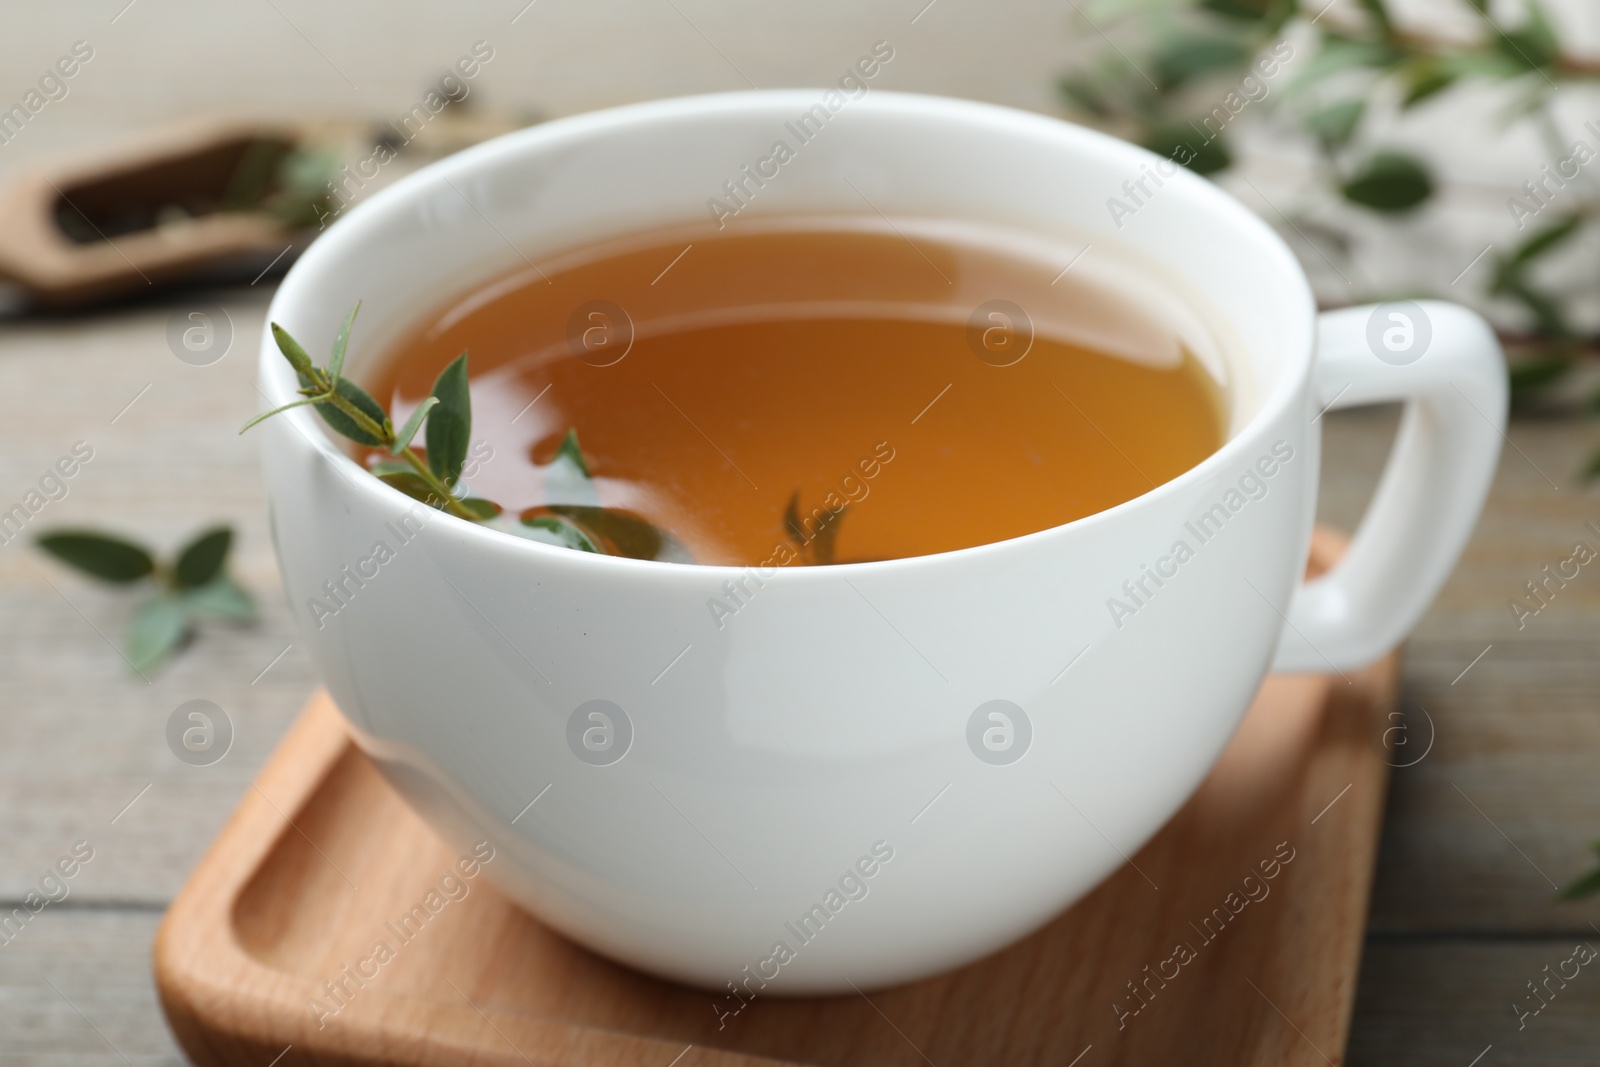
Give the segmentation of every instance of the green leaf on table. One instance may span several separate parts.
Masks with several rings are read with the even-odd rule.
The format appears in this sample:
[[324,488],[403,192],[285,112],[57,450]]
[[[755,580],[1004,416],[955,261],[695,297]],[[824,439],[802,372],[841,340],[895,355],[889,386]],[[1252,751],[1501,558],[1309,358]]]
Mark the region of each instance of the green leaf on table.
[[[374,447],[381,447],[384,442],[360,426],[348,415],[328,401],[315,403],[315,408],[327,424],[341,435],[357,443]],[[380,427],[387,422],[387,415],[375,399],[349,378],[339,377],[336,384],[336,392]],[[309,388],[313,382],[305,375],[300,375],[301,385]]]
[[130,625],[125,642],[125,654],[136,672],[144,674],[156,666],[181,644],[189,632],[189,617],[184,605],[175,594],[163,594],[145,603],[136,613]]
[[1427,168],[1414,157],[1393,151],[1375,153],[1352,179],[1342,185],[1343,196],[1349,201],[1383,213],[1398,213],[1411,210],[1429,198],[1433,191],[1433,181]]
[[1331,104],[1312,113],[1305,120],[1308,130],[1329,148],[1340,148],[1348,142],[1364,115],[1366,106],[1365,101],[1360,99],[1352,99]]
[[439,402],[428,417],[425,438],[428,464],[434,475],[446,486],[453,486],[459,478],[468,450],[471,431],[471,409],[467,360],[467,353],[463,352],[442,371],[434,383],[432,394]]
[[594,538],[569,518],[558,514],[546,513],[521,519],[521,530],[517,531],[523,536],[559,547],[600,554],[601,550]]
[[1191,37],[1172,40],[1159,49],[1154,58],[1156,80],[1162,91],[1171,91],[1196,77],[1243,63],[1251,57],[1251,51],[1243,41],[1225,37]]
[[1141,143],[1146,148],[1183,165],[1199,174],[1208,175],[1226,169],[1232,162],[1231,154],[1220,136],[1207,137],[1198,132],[1192,124],[1174,122],[1159,124],[1151,129]]
[[230,622],[243,623],[253,621],[256,615],[253,597],[226,574],[222,574],[203,586],[186,592],[183,596],[183,602],[190,611]]
[[361,304],[358,300],[348,314],[341,326],[334,341],[328,368],[328,373],[331,378],[337,378],[342,374],[350,333]]
[[396,433],[394,442],[390,447],[391,454],[398,455],[407,448],[421,427],[430,410],[440,402],[436,396],[429,396],[414,410],[405,423]]
[[155,569],[155,561],[149,553],[139,546],[120,538],[91,531],[65,530],[43,535],[37,539],[38,546],[63,562],[96,578],[115,583],[130,583],[151,575]]
[[189,589],[205,585],[218,575],[222,568],[231,545],[233,533],[230,527],[220,526],[203,532],[182,549],[173,568],[173,575],[179,587]]
[[277,323],[270,323],[271,331],[279,349],[302,380],[302,385],[309,385],[308,377],[314,366],[310,356],[296,340]]

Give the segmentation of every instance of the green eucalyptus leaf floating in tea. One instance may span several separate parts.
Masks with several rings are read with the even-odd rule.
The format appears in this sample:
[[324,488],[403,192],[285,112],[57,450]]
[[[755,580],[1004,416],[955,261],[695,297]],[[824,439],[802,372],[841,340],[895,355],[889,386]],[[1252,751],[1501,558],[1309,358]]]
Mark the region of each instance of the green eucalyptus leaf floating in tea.
[[204,530],[182,547],[171,565],[163,565],[150,550],[120,536],[91,530],[58,530],[41,535],[35,543],[54,558],[95,579],[128,588],[153,579],[153,595],[139,605],[131,621],[123,645],[123,654],[134,671],[143,676],[194,637],[199,621],[206,619],[238,624],[253,622],[257,614],[251,596],[226,572],[226,561],[233,542],[233,531],[225,525]]
[[466,353],[462,353],[441,372],[433,385],[432,396],[438,403],[428,416],[425,440],[428,463],[432,472],[444,485],[453,487],[459,479],[470,444],[471,426],[471,410]]
[[629,510],[601,506],[588,459],[584,455],[575,429],[568,429],[550,463],[543,466],[547,503],[524,511],[519,520],[528,531],[537,531],[536,539],[585,551],[637,559],[671,562],[694,562],[691,554],[679,540],[640,515]]
[[847,506],[832,514],[831,518],[816,531],[811,545],[813,565],[830,565],[838,562],[836,548],[838,535],[842,519],[849,510]]
[[599,539],[565,516],[551,512],[546,514],[525,515],[520,521],[521,528],[516,532],[525,538],[558,547],[594,553],[602,553]]
[[563,439],[555,457],[557,461],[565,460],[571,463],[585,480],[592,478],[588,463],[582,452],[575,429],[569,429],[567,434]]
[[438,495],[430,484],[410,469],[379,471],[374,469],[373,473],[382,481],[420,502],[437,507]]
[[846,505],[833,512],[826,507],[819,507],[812,512],[813,524],[808,526],[799,514],[800,491],[796,490],[787,503],[784,514],[784,528],[786,536],[797,546],[802,557],[811,565],[830,565],[837,562],[836,546],[841,520],[850,508]]
[[567,505],[599,508],[600,504],[599,493],[592,476],[588,462],[582,452],[575,429],[569,429],[551,462],[543,467],[545,500],[548,505]]
[[[560,538],[565,546],[610,555],[664,562],[693,563],[693,555],[677,538],[636,513],[624,509],[582,505],[547,505],[530,509],[522,514],[521,523],[531,529],[547,531]],[[539,537],[549,543],[558,542]]]

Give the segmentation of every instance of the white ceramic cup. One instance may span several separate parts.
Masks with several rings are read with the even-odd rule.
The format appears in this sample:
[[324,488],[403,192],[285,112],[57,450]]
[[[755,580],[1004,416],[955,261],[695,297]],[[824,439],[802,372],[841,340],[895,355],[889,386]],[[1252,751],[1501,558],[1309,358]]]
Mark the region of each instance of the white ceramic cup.
[[[508,894],[575,941],[650,972],[715,989],[811,994],[904,981],[970,961],[1036,929],[1124,862],[1174,813],[1208,772],[1268,670],[1316,672],[1360,666],[1396,645],[1424,612],[1468,539],[1496,463],[1508,399],[1500,350],[1476,314],[1434,301],[1317,314],[1301,267],[1269,227],[1218,188],[1137,147],[1054,119],[976,103],[875,91],[846,103],[732,221],[811,212],[957,220],[1116,247],[1182,287],[1220,323],[1233,362],[1235,427],[1225,445],[1190,471],[1114,509],[1012,540],[930,556],[768,573],[738,615],[719,630],[705,604],[747,571],[597,556],[528,542],[421,507],[362,471],[304,408],[262,426],[274,534],[287,592],[326,683],[365,749],[404,796],[458,847],[488,836],[500,850],[486,872]],[[422,170],[354,207],[288,272],[269,313],[321,358],[351,303],[365,302],[347,367],[358,379],[396,329],[451,294],[523,262],[595,240],[707,217],[707,203],[822,97],[817,91],[723,94],[625,107],[550,123],[497,139]],[[1381,485],[1342,565],[1302,584],[1318,484],[1321,414],[1329,408],[1404,400],[1406,415]],[[292,372],[264,334],[259,385],[272,406],[296,398]],[[1133,216],[1107,209],[1131,184],[1143,190]],[[330,585],[344,594],[335,617],[312,615]]]

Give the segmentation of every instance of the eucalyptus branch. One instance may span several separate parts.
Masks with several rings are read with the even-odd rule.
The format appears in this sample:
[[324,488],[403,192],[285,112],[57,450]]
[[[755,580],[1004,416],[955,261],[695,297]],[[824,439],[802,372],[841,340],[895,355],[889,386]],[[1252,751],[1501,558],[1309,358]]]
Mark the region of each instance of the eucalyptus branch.
[[218,526],[202,531],[179,550],[169,563],[138,543],[118,535],[95,530],[65,529],[51,531],[38,537],[37,546],[61,562],[97,580],[122,588],[146,590],[155,587],[134,612],[121,652],[131,669],[148,681],[149,672],[193,637],[202,622],[250,623],[256,618],[253,598],[229,575],[226,562],[234,537],[230,527]]
[[[1509,248],[1495,247],[1482,296],[1500,302],[1500,333],[1521,335],[1524,359],[1512,368],[1513,395],[1519,399],[1564,380],[1581,359],[1592,358],[1593,338],[1573,324],[1573,291],[1556,285],[1544,266],[1600,223],[1600,195],[1596,195],[1600,129],[1571,142],[1552,117],[1551,102],[1559,91],[1600,81],[1600,58],[1578,53],[1566,44],[1538,0],[1527,0],[1514,24],[1491,16],[1488,0],[1456,0],[1478,23],[1475,33],[1450,35],[1398,24],[1387,0],[1328,5],[1326,0],[1179,0],[1156,13],[1129,0],[1103,0],[1144,24],[1148,55],[1109,44],[1097,61],[1061,80],[1061,90],[1071,107],[1204,175],[1231,167],[1232,119],[1247,106],[1292,117],[1316,149],[1313,179],[1299,184],[1301,192],[1361,210],[1396,217],[1420,210],[1434,199],[1438,187],[1430,163],[1402,144],[1384,146],[1372,137],[1380,85],[1397,88],[1402,113],[1467,85],[1503,86],[1503,93],[1484,110],[1508,123],[1532,123],[1549,160],[1529,160],[1527,184],[1508,192],[1507,210],[1518,231]],[[1301,233],[1337,242],[1342,250],[1355,245],[1359,233],[1338,215],[1315,210],[1292,224]],[[1278,39],[1292,23],[1310,39],[1284,85],[1273,84]],[[1421,295],[1429,287],[1421,281],[1389,291],[1350,295],[1362,301]],[[1600,452],[1584,474],[1600,471]],[[1591,402],[1600,411],[1600,391]]]
[[[462,480],[471,436],[471,408],[467,355],[464,351],[438,375],[431,392],[398,429],[380,403],[342,372],[351,329],[360,307],[358,303],[345,319],[335,339],[327,367],[317,367],[301,345],[277,323],[270,324],[275,343],[300,380],[299,399],[252,418],[239,432],[284,411],[312,405],[332,430],[369,449],[383,449],[398,462],[383,461],[370,468],[373,475],[408,496],[463,519],[489,525],[513,535],[573,550],[675,562],[692,562],[692,554],[674,537],[633,512],[601,506],[597,487],[574,430],[569,430],[552,462],[545,466],[548,502],[511,517],[496,502],[463,494]],[[426,446],[420,454],[411,444],[421,432]]]
[[[433,466],[409,445],[421,424],[421,417],[439,402],[434,396],[407,425],[403,438],[397,435],[392,422],[373,398],[341,373],[351,329],[361,304],[354,305],[335,340],[328,367],[316,367],[302,346],[277,323],[270,324],[277,346],[303,382],[299,392],[303,398],[254,417],[239,430],[241,434],[262,421],[287,410],[308,405],[315,405],[332,427],[359,443],[383,447],[404,461],[428,492],[425,501],[458,517],[477,522],[484,516],[463,501]],[[470,425],[470,409],[463,388],[458,401],[465,409],[464,417]],[[458,474],[466,446],[464,433],[459,446],[462,456],[455,459],[454,468]],[[456,362],[465,381],[465,353]],[[345,423],[330,417],[330,409],[342,416]]]
[[380,425],[337,391],[337,382],[318,369],[313,367],[313,378],[321,376],[324,387],[319,396],[312,399],[312,403],[329,403],[349,417],[359,428],[379,441],[385,448],[405,461],[443,504],[442,508],[459,517],[474,521],[480,517],[465,506],[460,498],[434,474],[426,461],[408,444],[402,444],[397,437],[391,420],[385,417]]

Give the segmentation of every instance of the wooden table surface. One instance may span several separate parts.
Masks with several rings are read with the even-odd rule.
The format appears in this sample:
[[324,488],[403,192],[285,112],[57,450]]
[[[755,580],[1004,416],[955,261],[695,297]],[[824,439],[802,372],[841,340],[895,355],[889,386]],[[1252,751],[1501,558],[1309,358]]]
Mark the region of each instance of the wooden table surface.
[[[264,618],[253,630],[212,630],[145,685],[111,647],[129,616],[129,602],[46,561],[20,539],[0,548],[0,676],[6,707],[0,718],[0,910],[8,912],[75,840],[89,840],[95,852],[70,889],[0,951],[0,1064],[181,1063],[153,999],[147,950],[162,910],[316,682],[278,591],[254,443],[233,432],[254,409],[253,350],[269,295],[262,286],[167,300],[73,319],[17,321],[0,330],[0,505],[6,507],[78,440],[89,442],[95,457],[29,525],[28,535],[55,525],[109,522],[165,549],[202,524],[223,519],[238,527],[237,575],[260,596]],[[1592,1063],[1600,1044],[1600,978],[1582,974],[1521,1029],[1510,1005],[1585,938],[1600,943],[1600,904],[1558,904],[1554,891],[1589,866],[1589,841],[1600,836],[1599,578],[1584,572],[1520,631],[1506,601],[1544,566],[1567,557],[1575,540],[1600,541],[1584,523],[1600,519],[1596,496],[1577,487],[1571,474],[1600,428],[1578,420],[1514,420],[1487,511],[1459,569],[1408,647],[1402,696],[1407,710],[1425,709],[1437,731],[1425,759],[1394,773],[1349,1063],[1465,1066],[1492,1044],[1481,1064]],[[1358,515],[1394,432],[1392,411],[1330,416],[1325,453],[1324,518],[1348,526]],[[165,721],[178,704],[201,696],[222,706],[237,731],[231,752],[213,767],[188,767],[166,748]],[[167,321],[210,299],[224,307],[236,332],[232,350],[217,364],[196,368],[174,358],[165,340]]]
[[[234,568],[264,607],[258,627],[213,630],[145,685],[113,649],[131,604],[49,563],[22,540],[0,546],[0,911],[7,914],[76,840],[90,841],[95,855],[56,902],[0,950],[0,1064],[181,1064],[155,1002],[147,953],[163,909],[317,681],[278,591],[254,442],[233,432],[255,409],[252,366],[271,279],[252,287],[178,296],[78,317],[0,322],[0,513],[10,508],[75,441],[87,441],[95,457],[27,528],[110,523],[168,551],[204,523],[230,521],[240,533]],[[1600,548],[1600,496],[1579,486],[1573,473],[1600,438],[1600,423],[1573,417],[1514,420],[1488,508],[1457,572],[1408,647],[1403,706],[1436,729],[1414,728],[1410,743],[1427,757],[1394,773],[1348,1063],[1360,1065],[1579,1064],[1600,1061],[1600,973],[1582,972],[1521,1028],[1511,1006],[1586,939],[1600,946],[1600,903],[1558,904],[1555,890],[1588,868],[1600,826],[1600,575],[1587,568],[1520,629],[1507,601],[1580,539]],[[223,9],[194,0],[32,6],[13,14],[0,41],[6,107],[77,38],[92,41],[96,60],[0,154],[0,179],[31,160],[206,108],[378,117],[405,114],[436,74],[478,37],[498,49],[478,88],[491,107],[556,114],[679,92],[828,82],[877,38],[893,40],[898,55],[882,86],[965,95],[1050,110],[1052,80],[1091,37],[1065,6],[1041,0],[978,4],[834,0],[769,12],[707,0],[620,0],[600,6],[470,0],[446,6],[406,0],[321,6],[293,0]],[[1323,517],[1348,528],[1359,515],[1394,431],[1392,411],[1328,416]],[[1446,192],[1452,215],[1392,228],[1393,243],[1429,257],[1440,290],[1487,240],[1504,238],[1503,190]],[[209,768],[180,763],[164,741],[167,716],[193,697],[220,704],[236,729],[232,751]],[[235,332],[231,352],[210,367],[180,363],[165,341],[169,322],[210,301],[225,307]],[[1526,143],[1462,136],[1455,125],[1407,136],[1470,151],[1511,188],[1535,169]],[[1554,5],[1582,13],[1586,0]]]

